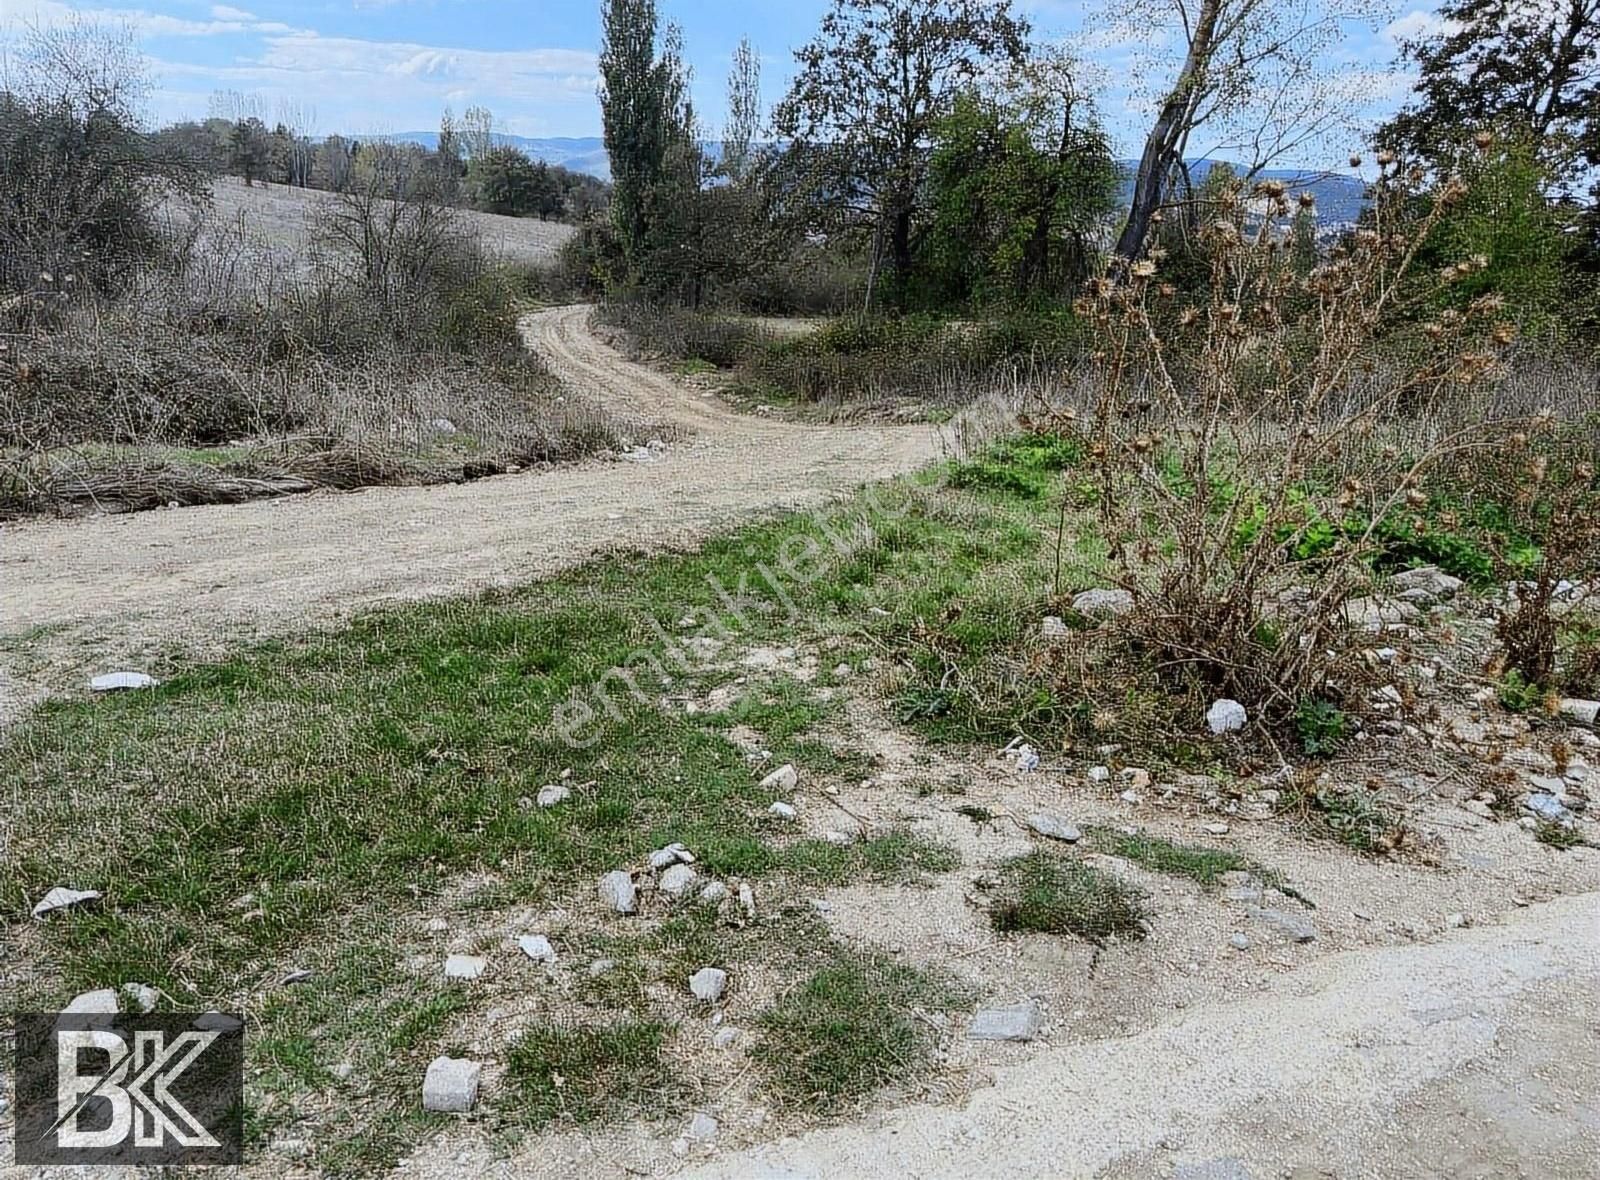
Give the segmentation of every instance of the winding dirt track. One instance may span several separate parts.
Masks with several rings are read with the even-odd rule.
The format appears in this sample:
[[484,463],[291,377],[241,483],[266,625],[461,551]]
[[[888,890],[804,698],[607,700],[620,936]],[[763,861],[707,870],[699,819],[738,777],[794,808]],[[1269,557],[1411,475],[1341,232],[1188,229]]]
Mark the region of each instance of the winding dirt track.
[[744,515],[817,503],[837,491],[912,469],[938,455],[937,434],[927,426],[818,427],[782,423],[741,415],[619,355],[591,335],[586,306],[544,310],[523,320],[524,336],[575,393],[598,404],[679,428],[683,435],[657,463],[595,462],[447,487],[389,488],[74,521],[36,521],[0,528],[0,640],[46,628],[68,627],[87,647],[126,651],[174,641],[204,641],[226,632],[271,631],[334,619],[378,602],[433,597],[532,580],[618,546],[652,549],[681,545]]

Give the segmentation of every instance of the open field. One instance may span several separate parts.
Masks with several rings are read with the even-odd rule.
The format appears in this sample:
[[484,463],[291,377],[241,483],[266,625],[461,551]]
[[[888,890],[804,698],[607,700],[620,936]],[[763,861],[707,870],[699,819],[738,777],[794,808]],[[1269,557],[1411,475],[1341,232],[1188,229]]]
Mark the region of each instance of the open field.
[[[966,675],[997,666],[1067,670],[1098,629],[1045,635],[1060,489],[1076,478],[1067,452],[1020,442],[839,499],[850,473],[912,467],[932,454],[928,428],[829,430],[747,419],[624,361],[587,335],[585,311],[568,308],[527,325],[557,375],[685,432],[657,459],[431,491],[398,489],[8,531],[5,554],[41,592],[5,624],[4,661],[60,691],[6,732],[8,860],[0,884],[12,993],[45,1006],[92,988],[144,983],[179,1011],[215,1006],[247,1013],[252,1174],[429,1176],[830,1175],[970,1173],[975,1150],[1020,1176],[1316,1175],[1328,1165],[1432,1177],[1447,1140],[1451,1175],[1585,1178],[1597,1144],[1592,1036],[1599,859],[1590,846],[1561,851],[1483,801],[1554,774],[1581,801],[1600,737],[1546,718],[1503,711],[1474,670],[1491,597],[1473,589],[1438,607],[1394,670],[1411,728],[1374,729],[1309,771],[1323,800],[1359,793],[1377,830],[1408,833],[1383,854],[1362,829],[1328,826],[1273,764],[1139,724],[1141,689],[1099,700],[1107,736],[1045,746],[1033,771],[995,751],[1042,726],[1040,704],[953,692],[944,659],[959,644]],[[417,1099],[424,1067],[440,1052],[483,1063],[484,1089],[472,1116],[424,1114]],[[154,690],[96,699],[66,681],[132,659],[164,681]],[[824,508],[714,535],[692,552],[635,553],[688,541],[737,510],[797,504]],[[27,906],[54,884],[102,891],[103,902],[32,922]],[[972,1035],[985,1009],[1018,1009],[1026,1040],[996,1043]],[[630,875],[638,912],[619,915],[595,890],[612,870]],[[1076,551],[1067,592],[1093,584],[1100,559],[1091,539]],[[650,854],[677,842],[695,854],[688,873],[650,865]],[[727,974],[718,999],[696,1000],[687,981],[705,967]],[[478,979],[444,979],[450,954],[484,960]],[[399,604],[495,583],[506,588],[472,597]],[[544,936],[553,955],[535,962],[519,941]],[[1068,531],[1089,539],[1094,520],[1078,508]]]
[[[338,204],[337,193],[262,182],[248,187],[236,176],[215,180],[212,190],[216,211],[223,225],[240,222],[266,238],[283,257],[304,257],[311,230],[310,220],[320,210]],[[464,210],[459,215],[477,232],[486,251],[495,259],[513,265],[541,266],[552,262],[559,247],[576,233],[571,225]]]

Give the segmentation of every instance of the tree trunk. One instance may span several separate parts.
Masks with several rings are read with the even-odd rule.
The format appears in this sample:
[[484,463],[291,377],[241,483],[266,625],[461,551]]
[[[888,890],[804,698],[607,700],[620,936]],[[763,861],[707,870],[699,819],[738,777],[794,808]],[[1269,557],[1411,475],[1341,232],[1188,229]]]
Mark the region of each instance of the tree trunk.
[[1202,0],[1192,39],[1178,78],[1162,105],[1143,149],[1128,219],[1115,248],[1116,258],[1125,265],[1135,261],[1144,251],[1153,215],[1161,202],[1167,177],[1174,163],[1173,156],[1179,144],[1185,141],[1193,111],[1195,92],[1203,83],[1216,47],[1213,41],[1223,0]]
[[912,263],[911,229],[912,217],[910,209],[903,204],[894,212],[892,225],[891,246],[896,288],[894,295],[896,306],[903,308],[911,279]]

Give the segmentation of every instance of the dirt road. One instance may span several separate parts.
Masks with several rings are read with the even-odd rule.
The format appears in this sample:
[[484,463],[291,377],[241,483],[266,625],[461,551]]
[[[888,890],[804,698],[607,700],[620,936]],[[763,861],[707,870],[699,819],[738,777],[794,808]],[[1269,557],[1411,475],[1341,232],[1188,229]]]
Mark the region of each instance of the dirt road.
[[74,521],[36,521],[0,527],[0,639],[65,627],[79,650],[130,653],[175,641],[188,643],[328,621],[379,602],[458,594],[487,586],[520,583],[581,563],[600,550],[621,546],[651,549],[681,545],[742,515],[817,503],[836,491],[912,469],[938,454],[939,442],[931,427],[793,425],[740,415],[620,356],[591,335],[584,306],[541,311],[523,321],[524,333],[562,380],[587,399],[681,428],[683,436],[657,463],[596,462],[449,487],[389,488]]
[[1270,994],[1197,1009],[1137,1036],[1043,1050],[1005,1068],[963,1108],[914,1106],[731,1155],[684,1174],[703,1180],[807,1180],[824,1177],[906,1176],[926,1180],[975,1177],[1230,1180],[1405,1178],[1588,1180],[1600,1171],[1600,896],[1591,893],[1508,914],[1501,925],[1466,931],[1434,945],[1363,950],[1336,955],[1281,979]]

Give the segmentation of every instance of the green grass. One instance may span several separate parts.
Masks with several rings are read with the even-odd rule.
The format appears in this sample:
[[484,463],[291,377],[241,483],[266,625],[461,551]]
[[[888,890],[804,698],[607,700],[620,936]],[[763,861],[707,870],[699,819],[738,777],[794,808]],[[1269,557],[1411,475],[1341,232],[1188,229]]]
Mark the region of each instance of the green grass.
[[1396,848],[1407,832],[1404,820],[1377,797],[1367,792],[1352,789],[1315,791],[1292,793],[1285,798],[1285,808],[1297,812],[1312,833],[1337,842],[1365,855],[1376,855]]
[[1279,873],[1234,850],[1178,843],[1142,832],[1132,833],[1104,827],[1093,827],[1087,831],[1096,848],[1104,852],[1130,861],[1149,871],[1191,880],[1208,889],[1217,887],[1226,873],[1247,872],[1284,894],[1294,898],[1311,908],[1315,908],[1312,902],[1301,894]]
[[684,1091],[676,1085],[664,1054],[669,1029],[654,1021],[624,1020],[605,1026],[535,1026],[527,1028],[508,1053],[506,1067],[508,1096],[497,1103],[502,1112],[524,1124],[538,1128],[559,1120],[584,1124],[629,1113],[659,1114],[681,1108]]
[[1576,847],[1585,846],[1587,842],[1580,832],[1573,825],[1549,820],[1540,820],[1534,831],[1535,838],[1540,842],[1560,851],[1566,851]]
[[883,1086],[910,1081],[930,1068],[939,1037],[932,1015],[961,1007],[968,997],[952,980],[877,955],[840,950],[834,961],[817,971],[760,1018],[760,1038],[751,1055],[768,1070],[769,1087],[786,1103],[831,1112]]
[[1070,934],[1100,946],[1112,938],[1143,939],[1151,914],[1144,891],[1112,875],[1064,856],[1040,851],[1010,861],[1001,869],[1001,885],[990,911],[991,925],[999,932]]

